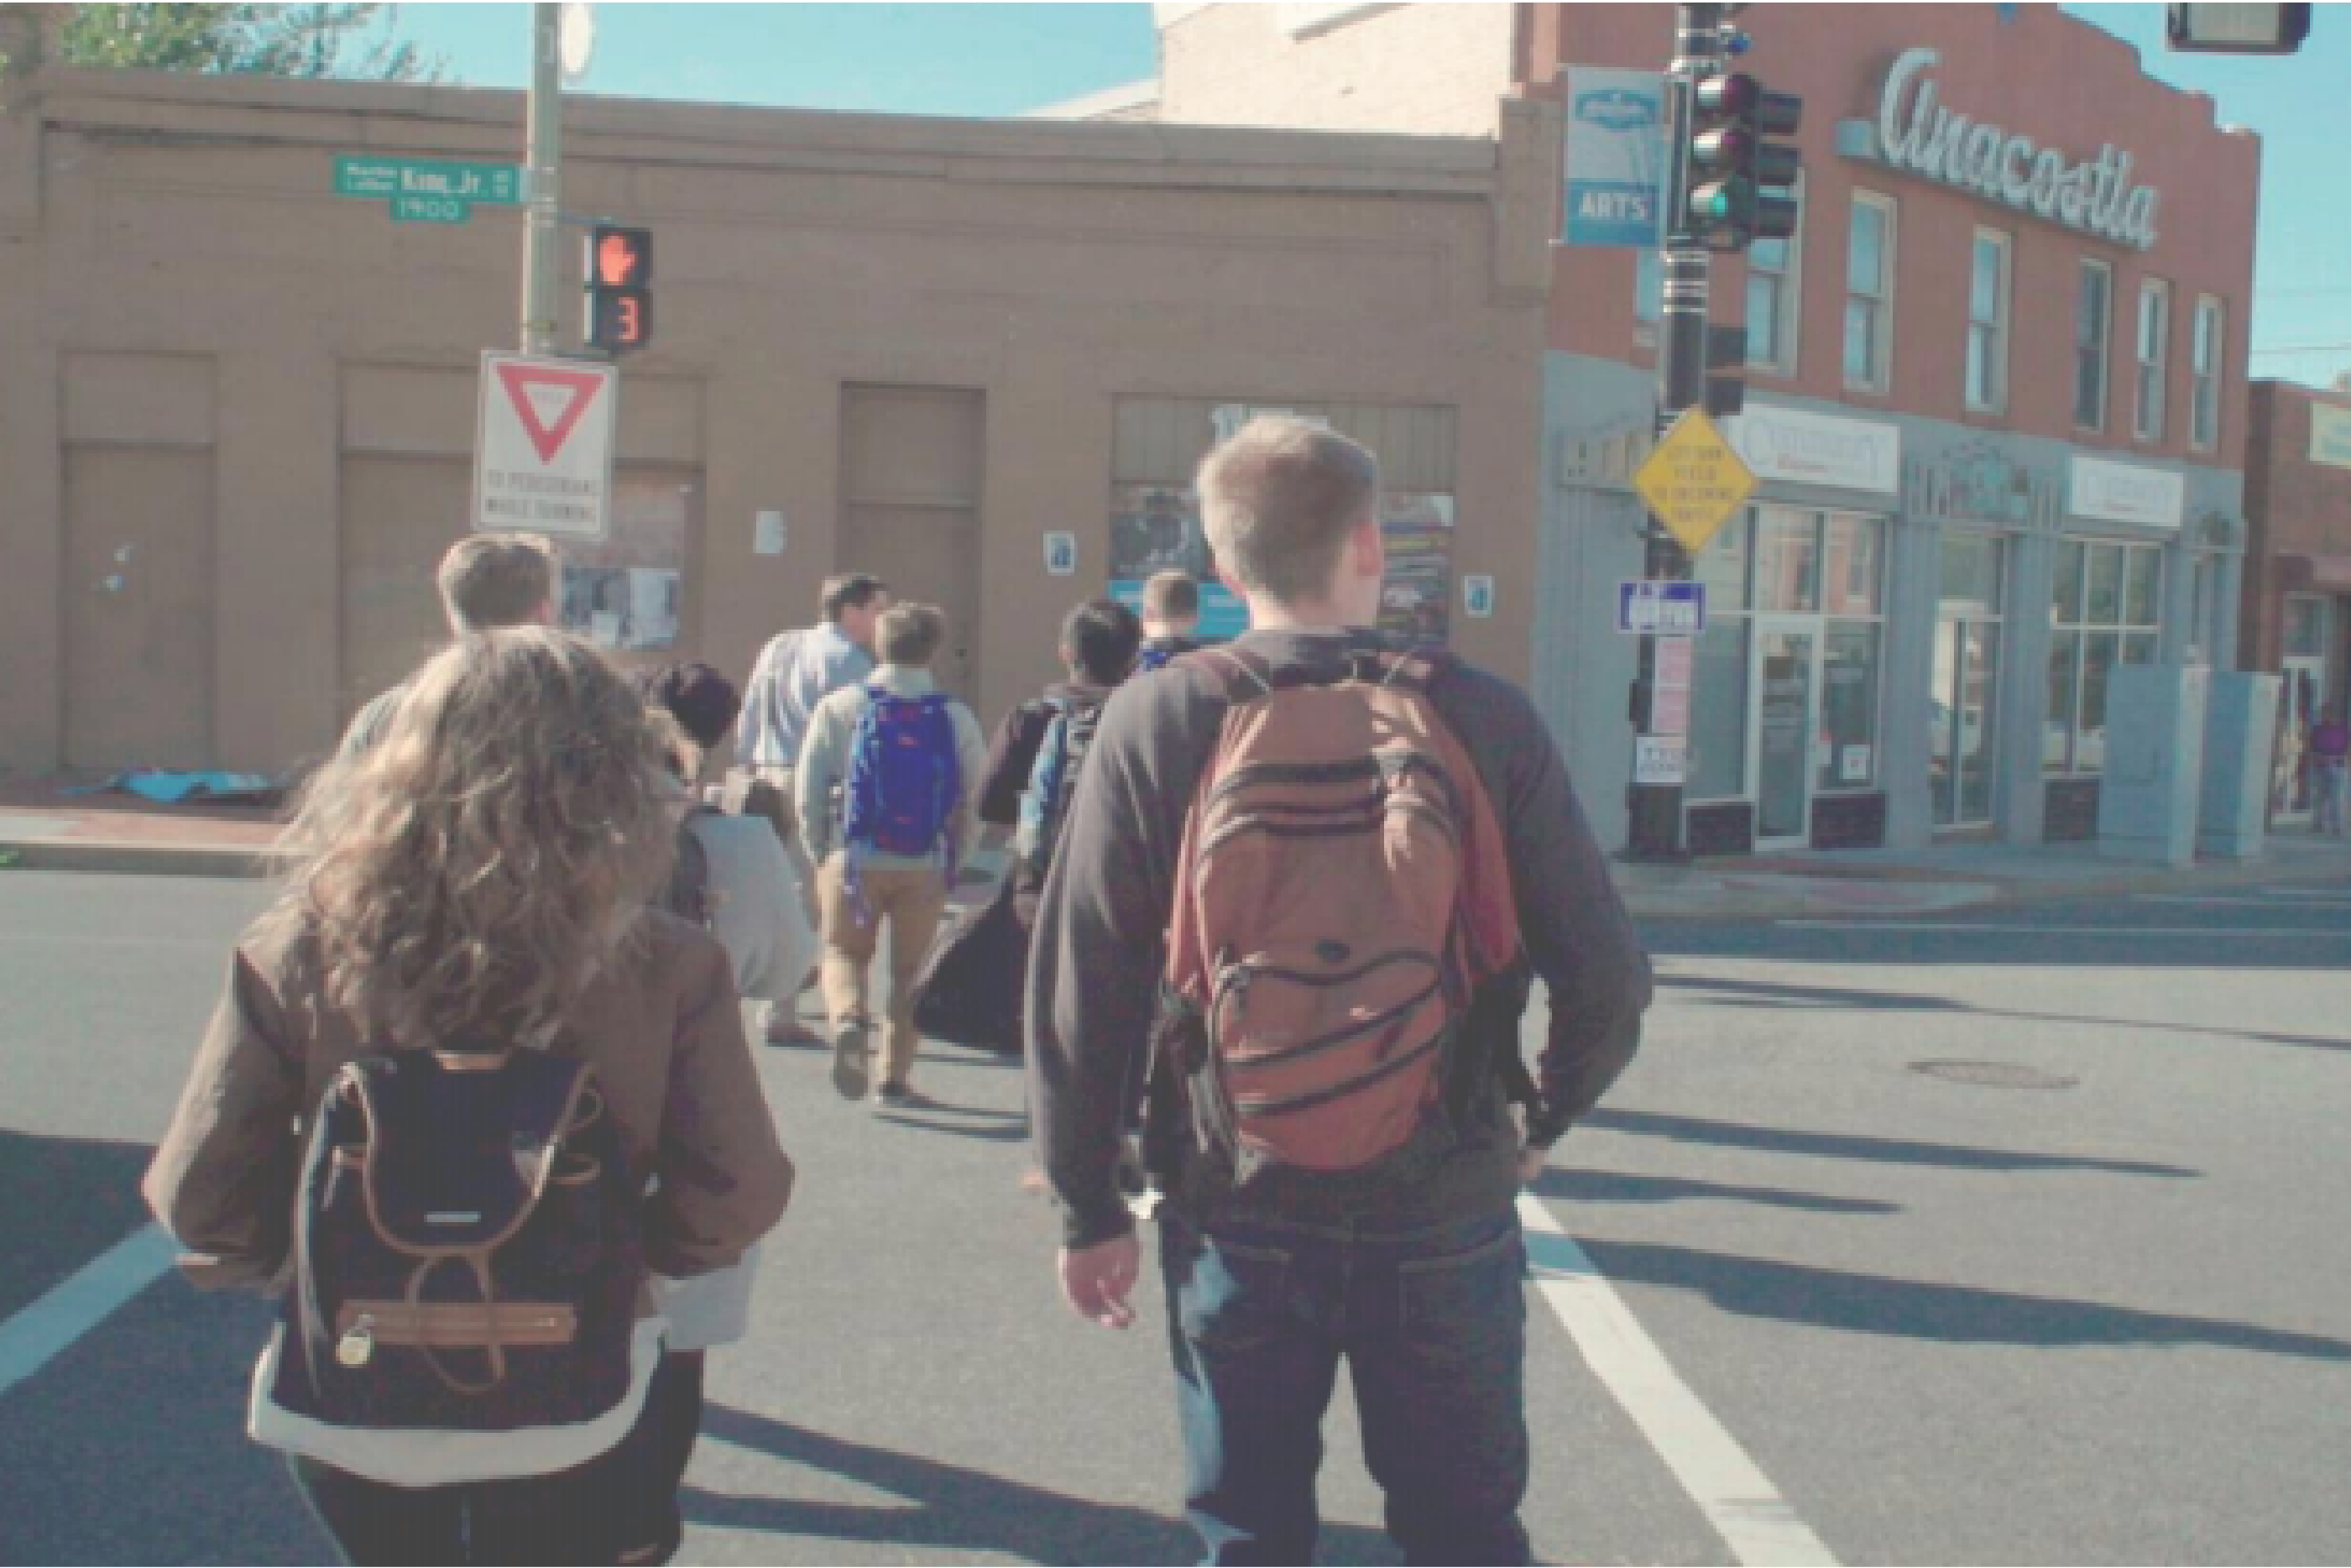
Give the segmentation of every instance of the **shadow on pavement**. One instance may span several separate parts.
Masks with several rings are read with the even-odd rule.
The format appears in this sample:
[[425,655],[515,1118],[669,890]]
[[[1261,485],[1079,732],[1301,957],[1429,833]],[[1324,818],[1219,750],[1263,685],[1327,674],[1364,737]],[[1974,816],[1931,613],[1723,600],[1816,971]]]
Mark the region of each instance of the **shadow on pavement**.
[[5,1215],[5,1268],[0,1270],[0,1319],[14,1312],[146,1224],[151,1218],[137,1187],[153,1152],[146,1145],[37,1135],[0,1129],[0,1215]]
[[1677,1142],[1747,1148],[1767,1152],[1980,1171],[2093,1171],[2116,1175],[2174,1178],[2200,1178],[2202,1172],[2172,1165],[2004,1150],[1852,1134],[1803,1131],[1651,1113],[1602,1108],[1592,1112],[1581,1124],[1625,1134],[1660,1137]]
[[935,1120],[923,1113],[944,1108],[916,1106],[907,1113],[891,1112],[876,1113],[875,1120],[885,1124],[957,1137],[1002,1144],[1014,1144],[1027,1141],[1029,1135],[1025,1121],[1015,1121],[1000,1124],[976,1124],[961,1122]]
[[1658,1203],[1688,1200],[1715,1199],[1824,1214],[1886,1215],[1903,1212],[1900,1205],[1878,1199],[1846,1198],[1777,1188],[1719,1184],[1703,1181],[1554,1167],[1545,1169],[1533,1184],[1533,1191],[1547,1199],[1571,1203]]
[[2232,1030],[2149,1020],[2131,1020],[1979,1007],[1944,998],[1869,990],[1703,977],[1659,977],[1660,988],[1701,994],[1691,998],[1702,1005],[1798,1010],[1814,1009],[1855,1011],[1945,1012],[2043,1024],[2076,1025],[2248,1041],[2299,1048],[2351,1051],[2351,1039]]
[[[970,1469],[838,1438],[715,1403],[705,1410],[705,1435],[897,1495],[906,1506],[878,1506],[714,1493],[690,1485],[682,1495],[687,1521],[709,1527],[900,1545],[931,1555],[974,1551],[1038,1563],[1179,1563],[1194,1560],[1196,1543],[1187,1529],[1171,1517],[1128,1506],[1092,1502]],[[1395,1555],[1384,1536],[1357,1527],[1324,1524],[1321,1557],[1327,1562],[1394,1562]]]
[[1695,1291],[1726,1312],[1837,1330],[1947,1343],[2047,1347],[2106,1346],[2206,1346],[2334,1362],[2351,1362],[2351,1342],[2224,1321],[2149,1312],[2102,1303],[1904,1280],[1654,1244],[1586,1239],[1583,1247],[1611,1281]]

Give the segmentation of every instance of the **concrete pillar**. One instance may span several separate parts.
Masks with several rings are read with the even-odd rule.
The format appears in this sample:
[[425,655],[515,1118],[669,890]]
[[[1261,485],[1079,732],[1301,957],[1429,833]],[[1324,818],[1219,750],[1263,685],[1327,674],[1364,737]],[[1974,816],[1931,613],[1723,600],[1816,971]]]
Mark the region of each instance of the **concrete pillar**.
[[1879,787],[1887,792],[1887,847],[1906,849],[1925,847],[1932,841],[1931,760],[1931,704],[1933,648],[1939,602],[1942,529],[1938,522],[1897,515],[1890,519],[1890,559],[1881,660]]
[[2007,600],[2004,610],[1999,718],[2001,770],[1999,817],[2001,839],[2015,844],[2039,843],[2043,838],[2046,798],[2043,768],[2048,707],[2048,667],[2052,638],[2049,610],[2060,538],[2054,535],[2034,532],[2013,536]]

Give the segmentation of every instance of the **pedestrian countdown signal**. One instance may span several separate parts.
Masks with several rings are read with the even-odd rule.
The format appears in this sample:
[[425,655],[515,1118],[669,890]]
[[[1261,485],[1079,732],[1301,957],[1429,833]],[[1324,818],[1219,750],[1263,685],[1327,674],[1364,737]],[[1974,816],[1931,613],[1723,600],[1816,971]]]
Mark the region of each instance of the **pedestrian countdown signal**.
[[589,300],[586,339],[590,346],[616,354],[648,347],[653,334],[653,237],[649,228],[599,224],[591,229],[584,266]]

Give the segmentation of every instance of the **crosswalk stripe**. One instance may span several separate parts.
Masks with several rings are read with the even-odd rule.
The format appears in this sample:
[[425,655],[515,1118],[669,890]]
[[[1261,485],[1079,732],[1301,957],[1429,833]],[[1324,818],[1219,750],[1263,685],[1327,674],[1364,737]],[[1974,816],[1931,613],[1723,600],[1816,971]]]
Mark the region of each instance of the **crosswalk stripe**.
[[159,1227],[152,1224],[131,1235],[0,1324],[0,1397],[33,1375],[171,1269],[176,1251],[174,1241]]
[[1588,1364],[1635,1424],[1740,1563],[1752,1568],[1834,1568],[1836,1560],[1729,1433],[1686,1385],[1603,1273],[1541,1201],[1522,1194],[1518,1204],[1538,1291],[1577,1344]]

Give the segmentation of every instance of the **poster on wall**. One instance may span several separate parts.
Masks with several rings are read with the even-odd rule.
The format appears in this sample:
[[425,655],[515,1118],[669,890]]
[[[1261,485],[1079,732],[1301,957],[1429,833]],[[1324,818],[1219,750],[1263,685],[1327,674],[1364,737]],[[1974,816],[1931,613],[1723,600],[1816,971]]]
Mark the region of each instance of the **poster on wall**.
[[1158,571],[1175,570],[1189,572],[1201,585],[1201,618],[1196,635],[1206,641],[1227,641],[1249,629],[1245,606],[1213,577],[1213,560],[1202,529],[1196,500],[1187,487],[1141,484],[1114,485],[1111,503],[1110,590],[1112,596],[1139,611],[1144,581]]
[[1562,238],[1570,246],[1650,248],[1656,246],[1667,150],[1663,78],[1657,72],[1576,65],[1566,68],[1568,105]]
[[1379,624],[1382,631],[1417,643],[1442,643],[1448,638],[1455,524],[1455,497],[1440,494],[1387,493],[1382,497],[1382,526],[1388,558]]
[[614,490],[611,533],[601,540],[566,539],[556,547],[562,562],[559,615],[561,627],[602,647],[622,652],[660,652],[676,647],[683,622],[683,575],[693,486],[670,481],[622,480]]

